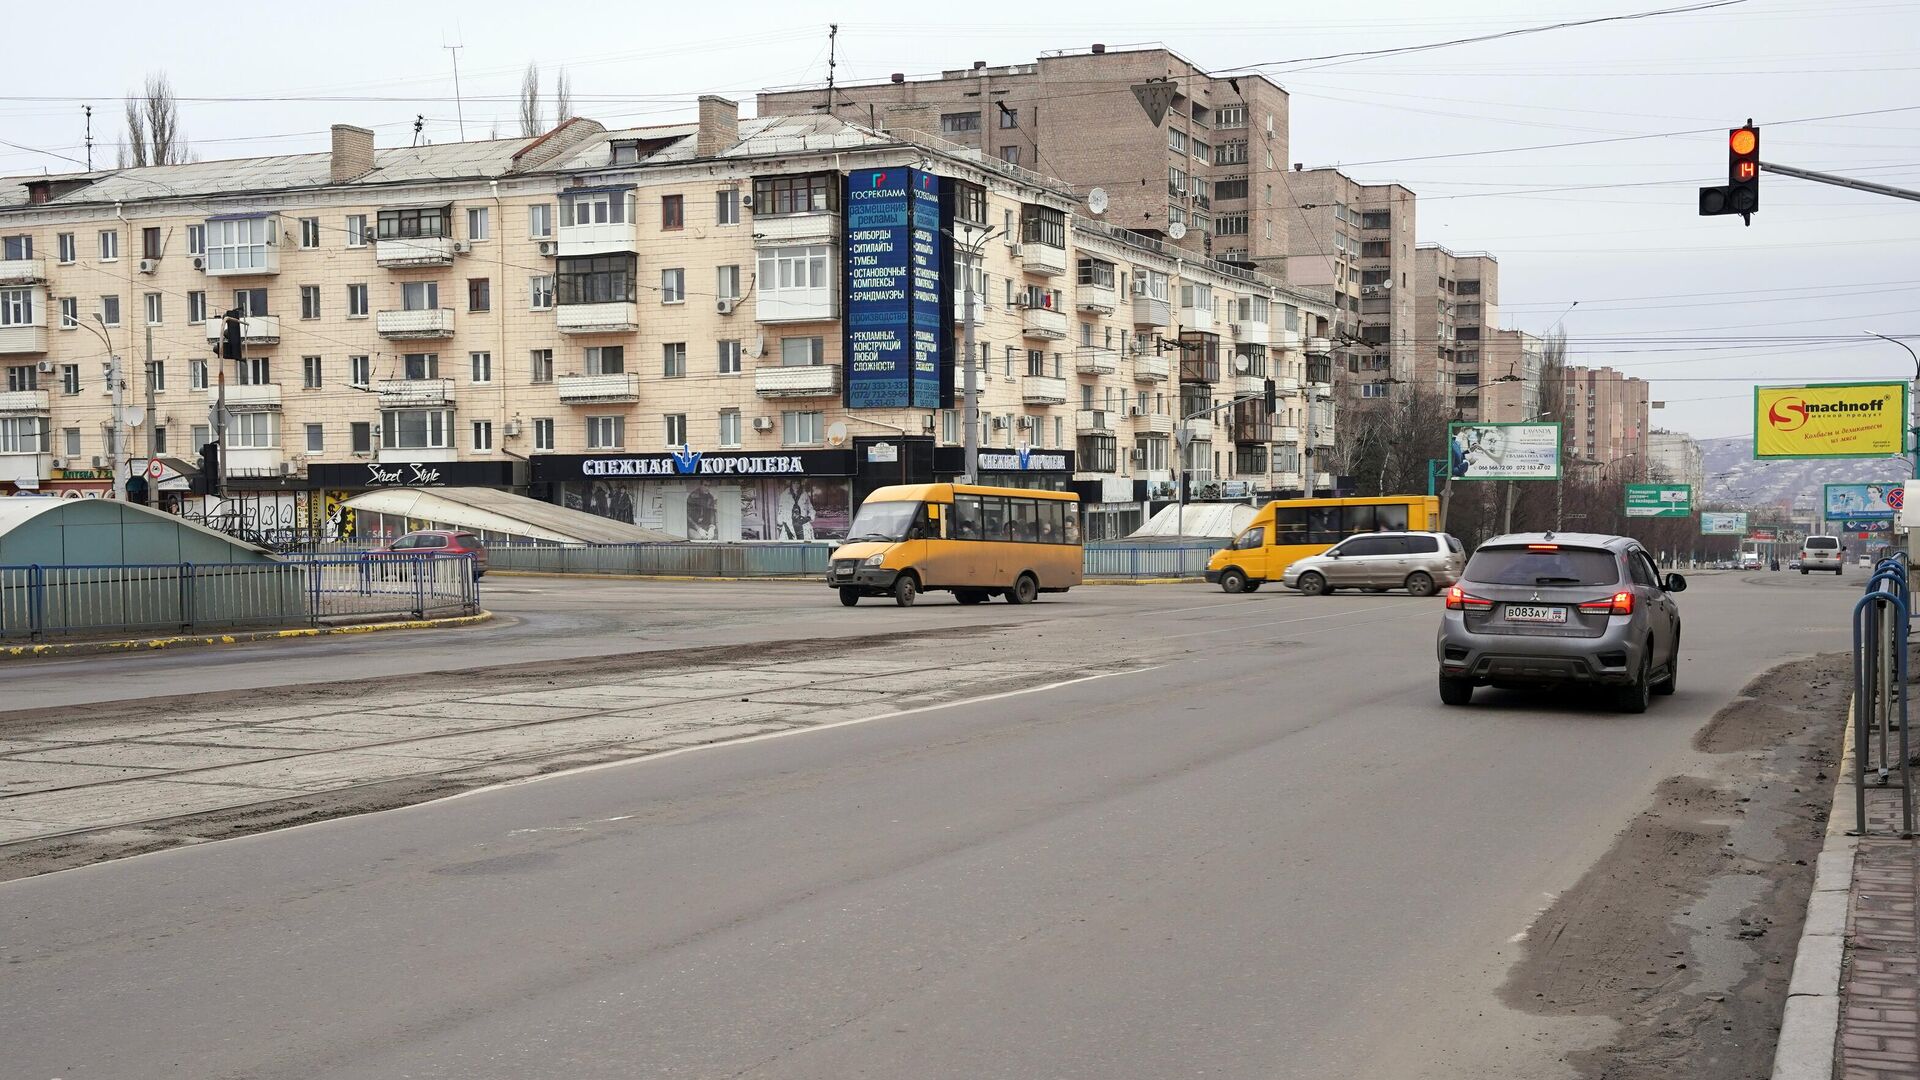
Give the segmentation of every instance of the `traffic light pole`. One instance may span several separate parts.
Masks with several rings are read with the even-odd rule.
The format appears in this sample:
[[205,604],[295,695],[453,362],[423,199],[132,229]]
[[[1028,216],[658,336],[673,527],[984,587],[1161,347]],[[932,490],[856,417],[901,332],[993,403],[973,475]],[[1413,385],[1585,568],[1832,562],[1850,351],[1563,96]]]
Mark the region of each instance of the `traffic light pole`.
[[1815,182],[1911,201],[1920,201],[1920,192],[1846,177],[1762,161],[1759,166],[1763,171]]

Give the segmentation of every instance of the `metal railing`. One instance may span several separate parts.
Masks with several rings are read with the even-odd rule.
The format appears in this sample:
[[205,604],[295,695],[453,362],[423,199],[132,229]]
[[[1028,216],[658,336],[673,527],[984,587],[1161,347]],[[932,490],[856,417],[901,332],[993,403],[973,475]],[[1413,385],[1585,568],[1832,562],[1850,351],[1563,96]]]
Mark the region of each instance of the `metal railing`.
[[[1910,839],[1915,833],[1911,759],[1908,731],[1909,719],[1908,662],[1912,591],[1906,552],[1898,552],[1880,561],[1853,611],[1853,656],[1854,674],[1853,715],[1856,836],[1868,832],[1866,797],[1869,773],[1876,787],[1898,789],[1901,796],[1901,837]],[[1899,784],[1891,784],[1892,771],[1899,771]],[[1892,746],[1897,731],[1897,757]]]
[[38,640],[55,637],[99,636],[221,628],[310,626],[329,621],[473,614],[479,607],[471,559],[463,556],[361,554],[343,557],[305,556],[291,562],[243,564],[0,565],[0,640]]

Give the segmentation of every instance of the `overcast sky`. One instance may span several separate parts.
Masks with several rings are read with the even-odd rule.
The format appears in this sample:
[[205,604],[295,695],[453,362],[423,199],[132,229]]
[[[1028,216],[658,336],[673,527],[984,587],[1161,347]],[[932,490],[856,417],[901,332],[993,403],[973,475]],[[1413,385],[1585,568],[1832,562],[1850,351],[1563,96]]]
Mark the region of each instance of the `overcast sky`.
[[[1576,362],[1610,364],[1654,381],[1655,423],[1706,437],[1749,433],[1752,382],[1914,376],[1905,352],[1864,332],[1920,338],[1920,205],[1768,176],[1754,225],[1696,217],[1696,187],[1725,181],[1724,129],[1753,116],[1767,160],[1920,188],[1920,4],[1912,0],[1752,0],[1719,10],[1558,31],[1379,60],[1278,64],[1268,70],[1293,93],[1292,158],[1310,165],[1346,165],[1359,180],[1404,182],[1419,194],[1419,239],[1499,256],[1503,323],[1542,333],[1564,316]],[[417,114],[434,142],[459,138],[449,45],[457,43],[467,137],[516,133],[515,94],[526,62],[571,70],[576,112],[619,126],[690,119],[694,96],[817,81],[826,75],[826,22],[840,20],[839,78],[850,81],[1028,59],[1050,49],[1160,42],[1213,69],[1412,44],[1665,6],[1661,1],[1370,0],[1366,5],[1225,0],[1196,6],[1105,0],[1094,19],[1082,5],[978,0],[959,9],[856,2],[830,6],[743,0],[698,6],[581,0],[546,8],[477,0],[333,0],[317,20],[310,5],[257,4],[228,23],[221,8],[188,20],[168,5],[111,0],[87,6],[84,34],[62,4],[14,5],[0,112],[0,140],[67,157],[0,148],[0,172],[62,171],[84,156],[81,104],[94,103],[95,162],[113,163],[120,97],[152,69],[168,72],[180,97],[302,98],[348,96],[383,100],[202,102],[183,105],[184,127],[202,159],[323,149],[330,122],[373,126],[381,145],[405,145]],[[1640,135],[1645,139],[1498,154],[1487,151]]]

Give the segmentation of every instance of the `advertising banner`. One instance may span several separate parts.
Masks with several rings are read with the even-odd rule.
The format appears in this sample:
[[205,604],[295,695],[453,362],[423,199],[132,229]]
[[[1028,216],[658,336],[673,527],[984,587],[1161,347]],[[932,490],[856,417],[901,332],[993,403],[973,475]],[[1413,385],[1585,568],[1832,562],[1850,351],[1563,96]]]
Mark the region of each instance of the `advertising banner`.
[[1825,484],[1824,489],[1824,516],[1829,519],[1858,518],[1893,518],[1897,504],[1901,499],[1899,482],[1880,484]]
[[1454,423],[1450,425],[1449,444],[1450,475],[1456,480],[1551,480],[1559,478],[1561,424],[1553,423]]
[[1903,453],[1905,419],[1908,408],[1906,383],[1823,384],[1788,387],[1755,387],[1755,458],[1762,459],[1881,457]]
[[1643,517],[1666,518],[1691,516],[1692,488],[1686,485],[1628,484],[1625,490],[1625,513],[1627,517]]
[[1889,519],[1857,518],[1847,518],[1830,523],[1838,526],[1838,532],[1852,534],[1891,533],[1893,522]]
[[911,320],[912,342],[911,405],[916,408],[939,408],[942,404],[941,369],[951,340],[950,305],[944,300],[947,257],[945,236],[941,232],[941,178],[932,173],[912,171],[911,213],[912,275]]
[[943,331],[947,313],[945,240],[940,230],[940,177],[903,167],[858,170],[847,175],[846,206],[844,350],[846,403],[849,408],[935,408],[941,404],[941,369],[949,350]]
[[1701,522],[1701,534],[1706,535],[1745,535],[1748,528],[1748,515],[1744,512],[1702,512],[1700,516]]

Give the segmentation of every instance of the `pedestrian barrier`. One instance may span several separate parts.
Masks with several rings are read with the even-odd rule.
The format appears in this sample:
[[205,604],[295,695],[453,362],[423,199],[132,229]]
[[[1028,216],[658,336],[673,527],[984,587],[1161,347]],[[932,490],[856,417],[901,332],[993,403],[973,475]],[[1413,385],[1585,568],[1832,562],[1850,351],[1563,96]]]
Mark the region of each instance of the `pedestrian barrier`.
[[200,629],[308,626],[331,620],[409,616],[420,618],[478,612],[478,592],[470,557],[423,554],[308,557],[286,562],[241,564],[0,565],[0,640],[37,640],[54,637],[185,632]]
[[[1905,552],[1897,552],[1878,564],[1853,612],[1854,720],[1856,835],[1867,834],[1866,789],[1870,774],[1876,787],[1896,787],[1901,792],[1902,812],[1901,836],[1911,838],[1915,831],[1909,725],[1908,661],[1911,618],[1910,568]],[[1898,769],[1899,784],[1892,784],[1892,773]]]

